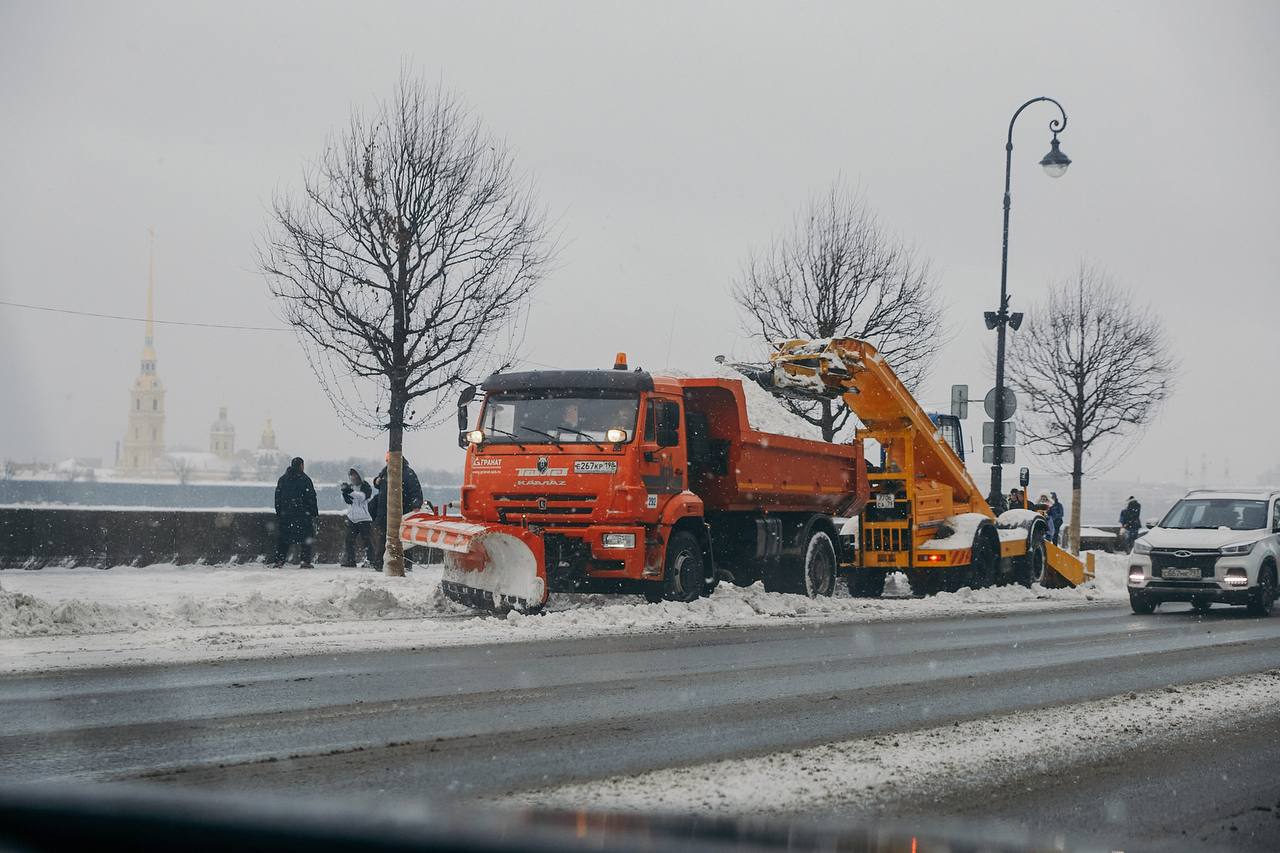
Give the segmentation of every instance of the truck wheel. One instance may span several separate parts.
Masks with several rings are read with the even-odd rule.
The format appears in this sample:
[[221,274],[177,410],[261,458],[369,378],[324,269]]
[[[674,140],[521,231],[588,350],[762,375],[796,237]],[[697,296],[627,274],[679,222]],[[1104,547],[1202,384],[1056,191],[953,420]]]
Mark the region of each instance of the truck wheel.
[[1148,615],[1153,614],[1158,604],[1152,601],[1141,593],[1130,592],[1130,598],[1131,608],[1134,613],[1141,615]]
[[802,570],[805,594],[812,599],[821,596],[829,597],[833,594],[836,580],[837,561],[835,545],[830,535],[825,531],[818,529],[811,535],[805,549]]
[[1277,595],[1277,578],[1276,567],[1272,564],[1265,564],[1259,572],[1259,584],[1251,593],[1247,606],[1248,612],[1251,616],[1263,617],[1271,615]]
[[882,596],[888,573],[884,570],[856,569],[847,576],[847,584],[851,596],[858,597],[878,598]]
[[670,601],[692,602],[701,596],[705,587],[705,576],[702,549],[697,537],[686,531],[680,531],[673,534],[667,544],[663,590],[663,597]]

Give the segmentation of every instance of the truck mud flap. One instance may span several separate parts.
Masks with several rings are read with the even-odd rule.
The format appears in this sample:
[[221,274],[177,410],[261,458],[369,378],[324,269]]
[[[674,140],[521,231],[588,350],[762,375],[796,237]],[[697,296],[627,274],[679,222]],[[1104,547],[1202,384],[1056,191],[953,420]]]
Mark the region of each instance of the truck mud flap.
[[545,567],[545,551],[542,537],[524,528],[507,525],[476,524],[429,513],[414,513],[405,517],[401,526],[401,539],[406,544],[439,549],[443,555],[442,592],[452,600],[469,607],[497,612],[517,611],[525,613],[537,612],[545,605],[548,595]]

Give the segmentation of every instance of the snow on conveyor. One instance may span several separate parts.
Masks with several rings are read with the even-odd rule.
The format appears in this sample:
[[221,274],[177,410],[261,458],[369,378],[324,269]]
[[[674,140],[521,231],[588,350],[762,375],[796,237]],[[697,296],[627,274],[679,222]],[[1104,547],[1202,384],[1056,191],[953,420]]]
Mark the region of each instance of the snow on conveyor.
[[235,566],[152,566],[148,568],[8,570],[0,572],[0,671],[186,661],[567,638],[775,624],[782,620],[857,622],[1046,609],[1125,600],[1125,558],[1099,553],[1099,579],[1082,589],[1002,588],[941,594],[927,599],[910,599],[899,575],[892,576],[883,599],[852,599],[841,585],[835,597],[815,599],[723,584],[709,597],[693,602],[648,604],[638,596],[552,594],[546,613],[538,616],[478,616],[439,594],[439,568],[421,567],[402,580],[363,570],[328,567],[274,570],[258,564]]

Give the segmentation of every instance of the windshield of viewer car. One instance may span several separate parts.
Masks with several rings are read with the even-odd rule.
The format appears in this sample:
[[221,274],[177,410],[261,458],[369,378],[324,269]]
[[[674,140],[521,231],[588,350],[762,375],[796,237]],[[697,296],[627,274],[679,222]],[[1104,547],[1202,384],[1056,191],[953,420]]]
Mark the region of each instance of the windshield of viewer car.
[[1160,527],[1176,529],[1209,529],[1228,528],[1234,530],[1253,530],[1266,528],[1266,502],[1261,500],[1217,498],[1207,499],[1187,499],[1179,501],[1160,523]]
[[628,442],[634,434],[638,409],[638,396],[575,391],[569,394],[541,393],[491,395],[486,403],[481,427],[485,433],[485,442],[568,443],[604,442],[609,429],[624,429]]

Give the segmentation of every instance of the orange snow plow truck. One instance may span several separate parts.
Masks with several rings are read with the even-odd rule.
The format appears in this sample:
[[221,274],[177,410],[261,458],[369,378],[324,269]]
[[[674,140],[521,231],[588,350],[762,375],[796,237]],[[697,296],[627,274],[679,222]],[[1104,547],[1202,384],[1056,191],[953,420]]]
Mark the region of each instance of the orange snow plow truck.
[[860,512],[869,487],[861,448],[756,431],[749,422],[740,379],[663,377],[628,369],[621,353],[613,370],[543,371],[493,374],[480,385],[485,397],[477,428],[466,433],[467,455],[459,518],[429,513],[407,514],[400,529],[404,544],[439,548],[444,554],[443,592],[456,601],[487,609],[537,611],[552,591],[638,592],[653,600],[690,601],[706,593],[723,576],[743,585],[762,579],[768,588],[815,595],[832,594],[838,570],[840,539],[835,518]]
[[[485,398],[477,428],[465,433],[467,456],[459,517],[421,512],[406,516],[400,531],[404,543],[439,548],[444,554],[443,592],[457,601],[488,609],[534,611],[545,605],[549,591],[634,591],[655,600],[694,600],[723,578],[744,586],[760,579],[768,590],[830,596],[841,574],[854,596],[880,596],[888,573],[902,570],[917,595],[1004,583],[1077,585],[1090,574],[1079,560],[1046,540],[1044,518],[1023,508],[995,517],[965,467],[958,417],[926,414],[870,343],[851,339],[786,342],[765,365],[732,365],[774,396],[813,400],[844,400],[863,424],[853,444],[834,444],[757,431],[750,425],[741,379],[660,377],[628,369],[621,353],[613,370],[543,371],[492,375],[482,384]],[[878,464],[864,460],[864,441],[879,445]],[[469,388],[459,405],[459,428],[465,430]],[[856,537],[845,535],[844,517],[858,516]]]

